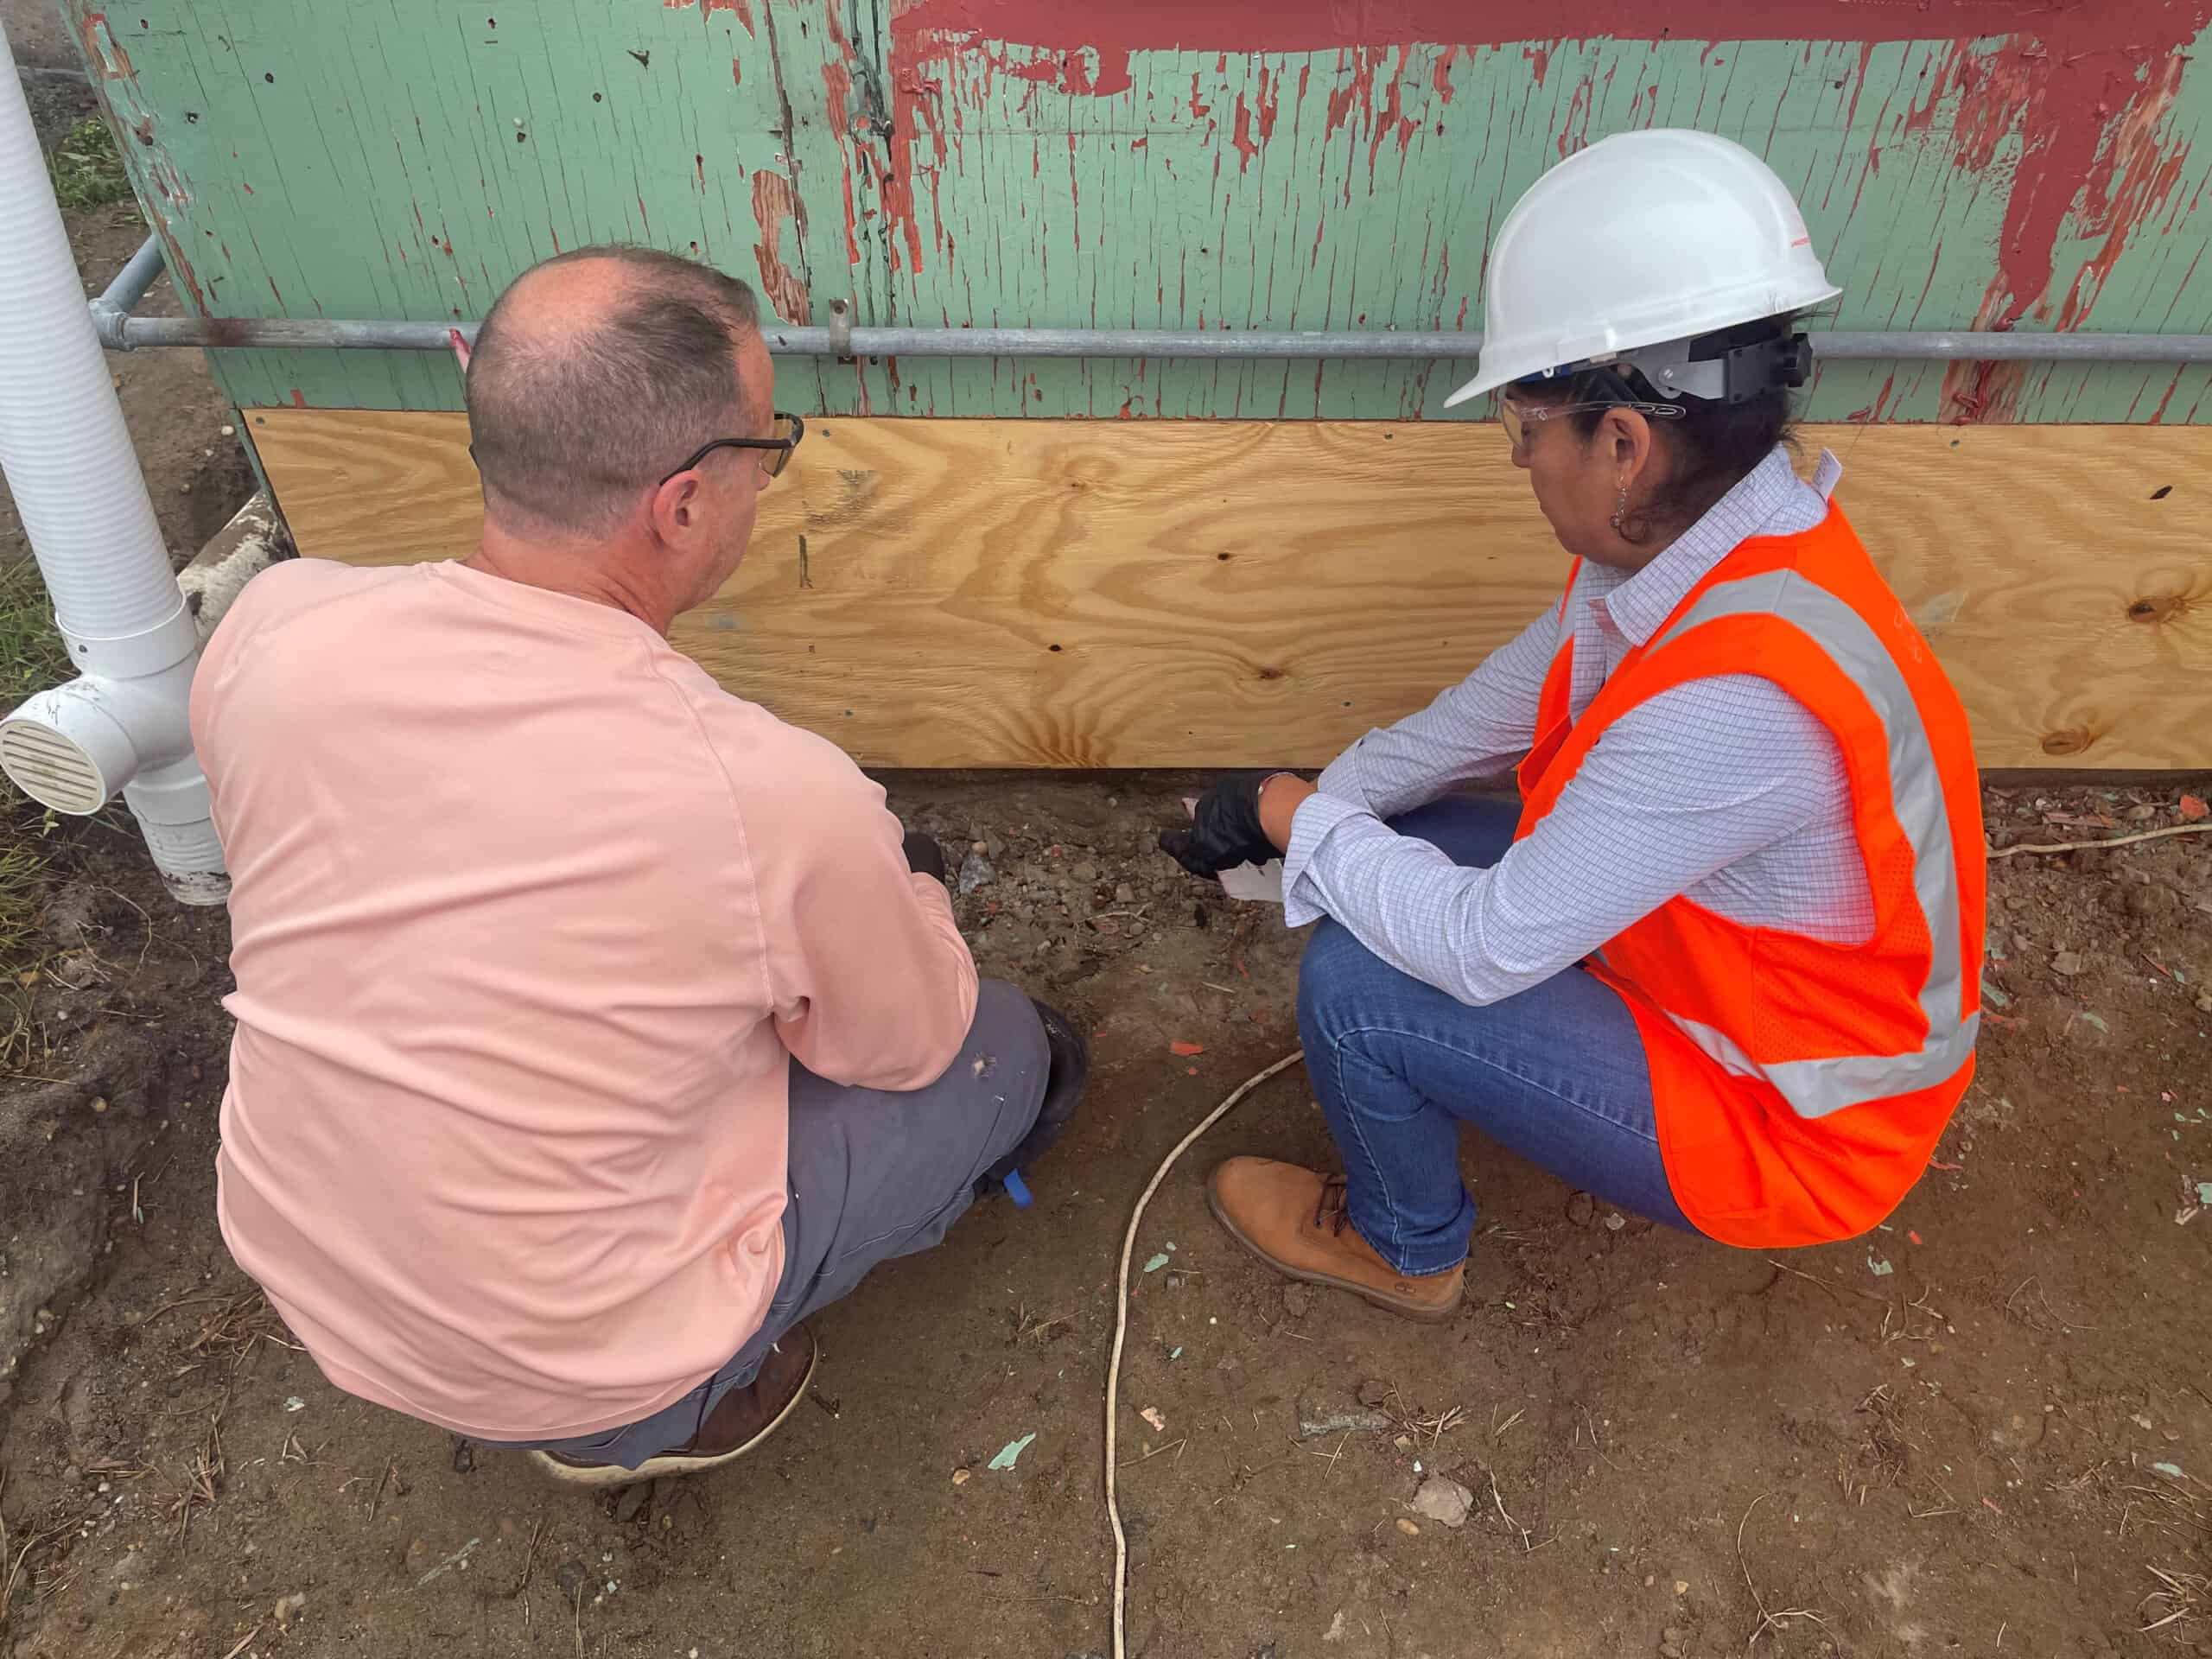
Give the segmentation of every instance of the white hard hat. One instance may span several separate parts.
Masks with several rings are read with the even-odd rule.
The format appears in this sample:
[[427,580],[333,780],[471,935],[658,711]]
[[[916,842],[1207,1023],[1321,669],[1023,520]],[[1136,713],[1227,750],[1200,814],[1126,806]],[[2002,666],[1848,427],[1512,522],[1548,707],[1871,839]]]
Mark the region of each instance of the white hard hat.
[[1477,376],[1446,399],[1446,408],[1523,378],[1625,358],[1660,389],[1700,397],[1720,396],[1722,365],[1642,348],[1681,345],[1724,328],[1818,305],[1841,292],[1827,277],[1790,190],[1763,160],[1735,142],[1701,131],[1663,129],[1616,134],[1578,152],[1546,173],[1516,202],[1491,244],[1485,282],[1484,331]]

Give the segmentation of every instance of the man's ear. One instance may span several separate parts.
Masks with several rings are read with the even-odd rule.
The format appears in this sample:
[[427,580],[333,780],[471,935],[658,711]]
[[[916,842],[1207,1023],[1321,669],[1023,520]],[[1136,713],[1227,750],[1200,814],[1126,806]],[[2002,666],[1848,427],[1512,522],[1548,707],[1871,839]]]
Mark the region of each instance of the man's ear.
[[700,495],[701,480],[696,469],[677,474],[657,487],[650,505],[650,513],[655,530],[664,540],[677,540],[696,526],[701,509]]

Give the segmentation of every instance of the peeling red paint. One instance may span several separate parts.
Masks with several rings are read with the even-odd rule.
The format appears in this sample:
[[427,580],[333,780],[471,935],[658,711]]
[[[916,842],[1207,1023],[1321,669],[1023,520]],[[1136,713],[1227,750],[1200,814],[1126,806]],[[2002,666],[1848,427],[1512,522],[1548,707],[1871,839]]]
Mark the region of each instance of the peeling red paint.
[[302,410],[308,407],[302,391],[298,387],[290,388],[289,395],[292,406]]
[[113,35],[104,11],[92,11],[84,15],[78,28],[89,60],[99,67],[101,75],[109,79],[130,79],[135,73],[133,64],[121,41]]
[[804,326],[810,322],[810,297],[806,284],[784,264],[780,252],[784,221],[796,213],[796,198],[788,177],[765,168],[754,171],[752,180],[752,208],[761,235],[753,249],[764,292],[778,316],[792,324]]
[[[1370,169],[1387,132],[1407,151],[1418,125],[1402,108],[1406,49],[1417,43],[1444,48],[1430,74],[1439,99],[1449,99],[1455,55],[1475,48],[1519,45],[1540,87],[1557,40],[1806,42],[1836,41],[1859,45],[1863,78],[1876,44],[1908,41],[1950,42],[1901,128],[1884,111],[1874,118],[1866,170],[1878,170],[1882,149],[1945,125],[1943,156],[1959,169],[2001,178],[2006,191],[1998,272],[1977,321],[2000,330],[2055,308],[2059,327],[2078,327],[2131,238],[2172,202],[2187,145],[2159,136],[2189,44],[2212,20],[2212,0],[2113,0],[2060,8],[2048,0],[1921,0],[1895,4],[1817,0],[1783,8],[1753,0],[1688,0],[1666,9],[1598,0],[1564,9],[1554,0],[1497,0],[1476,9],[1455,0],[1395,0],[1389,6],[1349,6],[1338,0],[1224,0],[1202,7],[1175,0],[893,0],[893,60],[905,67],[984,53],[1006,73],[1101,97],[1129,92],[1132,54],[1166,50],[1230,54],[1338,51],[1338,83],[1328,91],[1326,133],[1350,124],[1356,109],[1369,137]],[[2074,214],[2102,245],[2063,294],[2051,293],[2059,242]],[[1562,155],[1586,138],[1604,92],[1587,77],[1572,91],[1556,139]],[[1267,132],[1241,97],[1231,141],[1246,168]],[[1728,88],[1700,99],[1692,122],[1710,126],[1727,115]],[[1402,54],[1378,121],[1375,74],[1391,48]],[[1987,384],[1957,389],[1964,402],[2001,407]],[[1208,113],[1195,76],[1189,102],[1194,119]],[[1656,88],[1637,87],[1637,110],[1650,110]],[[1847,130],[1857,122],[1857,86],[1842,116]],[[1707,61],[1723,66],[1735,54],[1707,47]]]
[[1236,99],[1232,142],[1240,156],[1239,168],[1240,175],[1248,168],[1253,156],[1258,153],[1259,144],[1251,136],[1252,115],[1243,95],[1240,93]]
[[2084,233],[2103,233],[2104,245],[2084,265],[2063,302],[2056,326],[2062,330],[2078,327],[2094,302],[2133,230],[2173,197],[2190,151],[2185,141],[2169,151],[2160,148],[2157,129],[2177,92],[2185,60],[2175,55],[2158,68],[2149,88],[2113,128],[2106,149],[2090,178],[2078,222]]

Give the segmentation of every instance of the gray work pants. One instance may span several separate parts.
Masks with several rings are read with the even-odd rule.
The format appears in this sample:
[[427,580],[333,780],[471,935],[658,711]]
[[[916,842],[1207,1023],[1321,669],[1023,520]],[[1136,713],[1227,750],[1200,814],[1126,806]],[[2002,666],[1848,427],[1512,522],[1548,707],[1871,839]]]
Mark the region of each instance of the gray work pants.
[[791,1064],[786,1206],[782,1223],[785,1251],[782,1276],[763,1324],[720,1371],[679,1400],[632,1425],[565,1440],[514,1443],[633,1469],[651,1457],[687,1445],[724,1394],[751,1383],[771,1345],[802,1319],[850,1294],[878,1262],[932,1248],[970,1204],[976,1180],[1026,1137],[1039,1115],[1047,1080],[1049,1054],[1044,1027],[1028,996],[1006,982],[986,980],[981,985],[976,1020],[959,1055],[939,1080],[918,1091],[894,1093],[835,1085]]

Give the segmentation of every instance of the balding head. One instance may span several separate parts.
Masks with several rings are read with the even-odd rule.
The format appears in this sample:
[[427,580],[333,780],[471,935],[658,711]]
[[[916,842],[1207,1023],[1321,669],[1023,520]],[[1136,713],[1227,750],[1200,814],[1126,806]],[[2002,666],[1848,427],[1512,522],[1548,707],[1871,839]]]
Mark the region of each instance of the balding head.
[[712,269],[654,249],[611,245],[575,249],[532,267],[502,293],[480,330],[466,377],[473,453],[482,480],[488,518],[513,528],[581,538],[606,534],[635,511],[655,483],[713,438],[747,435],[771,399],[771,388],[741,384],[741,346],[759,331],[755,297],[746,283]]

